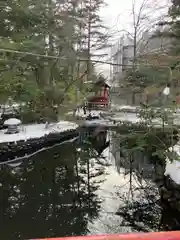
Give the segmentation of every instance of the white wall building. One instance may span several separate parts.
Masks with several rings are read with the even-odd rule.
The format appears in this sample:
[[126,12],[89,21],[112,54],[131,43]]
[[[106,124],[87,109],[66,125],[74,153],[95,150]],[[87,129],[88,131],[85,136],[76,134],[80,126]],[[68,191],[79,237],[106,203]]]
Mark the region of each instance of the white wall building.
[[131,65],[132,63],[133,49],[133,45],[131,40],[122,36],[119,40],[112,48],[112,61],[114,65],[113,66],[113,85],[114,87],[118,87],[119,85],[119,79],[123,77],[123,72],[125,69],[125,65]]
[[[134,49],[133,40],[127,37],[128,36],[124,36],[120,38],[120,39],[112,48],[112,50],[111,55],[113,64],[112,76],[113,86],[116,87],[120,86],[120,81],[122,78],[125,70],[126,70],[132,66],[132,62],[134,54]],[[160,37],[152,38],[151,39],[152,34],[151,36],[148,32],[145,32],[142,37],[140,42],[138,42],[137,47],[137,53],[138,55],[150,53],[155,53],[165,51],[169,49],[171,45],[171,42],[169,38]],[[119,63],[122,66],[118,66]]]

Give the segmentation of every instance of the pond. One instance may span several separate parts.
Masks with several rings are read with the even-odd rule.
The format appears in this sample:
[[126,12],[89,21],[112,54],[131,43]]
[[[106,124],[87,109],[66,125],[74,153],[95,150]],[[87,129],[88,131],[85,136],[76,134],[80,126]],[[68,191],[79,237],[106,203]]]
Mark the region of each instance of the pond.
[[141,156],[137,154],[136,158],[144,160],[140,167],[144,169],[144,176],[137,174],[136,166],[131,170],[121,156],[121,151],[114,148],[117,144],[117,137],[111,133],[107,133],[109,140],[104,148],[97,144],[82,144],[75,142],[70,142],[54,147],[16,164],[8,165],[2,165],[0,172],[1,176],[0,181],[0,210],[1,214],[0,223],[1,228],[0,235],[0,239],[6,240],[13,239],[26,239],[65,236],[97,234],[126,232],[137,231],[154,231],[159,229],[162,218],[163,208],[160,204],[160,198],[158,190],[151,177],[152,171],[152,165],[145,160],[147,156]]

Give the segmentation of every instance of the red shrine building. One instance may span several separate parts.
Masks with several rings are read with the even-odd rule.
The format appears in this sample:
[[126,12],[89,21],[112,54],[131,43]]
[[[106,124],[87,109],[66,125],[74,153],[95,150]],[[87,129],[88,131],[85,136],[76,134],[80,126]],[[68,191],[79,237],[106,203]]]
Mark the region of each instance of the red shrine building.
[[93,96],[89,98],[88,99],[88,106],[95,107],[108,107],[109,105],[109,94],[110,86],[102,80],[100,80],[95,83],[93,88],[94,96]]

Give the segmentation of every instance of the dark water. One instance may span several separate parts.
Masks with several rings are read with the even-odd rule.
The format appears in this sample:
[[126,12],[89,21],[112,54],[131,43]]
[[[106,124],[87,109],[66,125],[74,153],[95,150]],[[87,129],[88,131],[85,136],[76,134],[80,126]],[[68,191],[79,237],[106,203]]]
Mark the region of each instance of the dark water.
[[[57,146],[50,150],[45,151],[30,159],[22,162],[19,166],[2,166],[0,172],[0,239],[6,240],[13,239],[26,239],[51,237],[81,235],[107,233],[112,233],[132,231],[142,231],[157,230],[162,217],[162,209],[158,204],[159,197],[158,192],[155,186],[148,177],[144,183],[135,176],[124,170],[110,154],[103,159],[93,147],[86,144],[79,146],[73,143],[67,143],[60,146]],[[111,139],[111,143],[115,140]]]
[[95,192],[98,188],[99,183],[95,182],[91,184],[93,176],[104,174],[102,166],[91,174],[89,167],[90,149],[86,147],[80,151],[74,143],[68,143],[44,152],[29,160],[24,161],[19,167],[5,166],[1,167],[1,183],[0,192],[1,196],[0,200],[1,224],[0,239],[22,239],[52,236],[84,235],[88,233],[87,226],[88,222],[94,220],[98,215],[100,208],[100,200]]

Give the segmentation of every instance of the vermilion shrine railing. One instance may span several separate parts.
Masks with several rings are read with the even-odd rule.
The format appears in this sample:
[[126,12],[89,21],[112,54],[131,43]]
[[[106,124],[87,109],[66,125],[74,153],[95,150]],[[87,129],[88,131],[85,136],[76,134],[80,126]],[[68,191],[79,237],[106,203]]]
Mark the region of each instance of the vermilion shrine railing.
[[164,232],[138,233],[123,234],[115,235],[109,235],[91,236],[86,236],[74,237],[56,238],[46,238],[42,239],[38,238],[33,240],[180,240],[180,231],[174,231],[170,232]]

